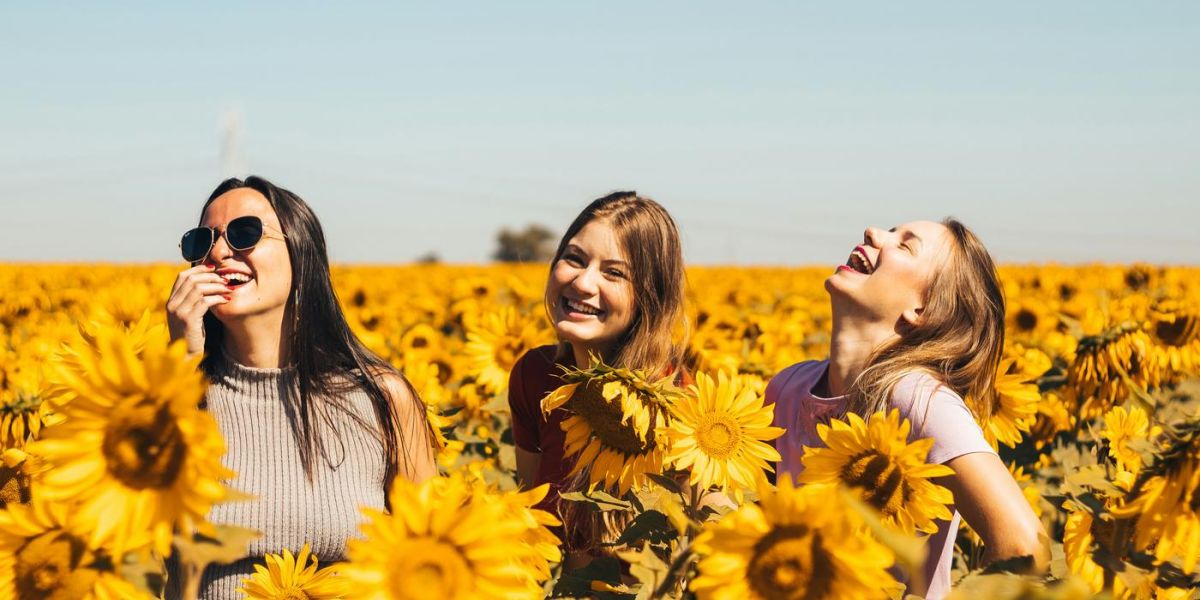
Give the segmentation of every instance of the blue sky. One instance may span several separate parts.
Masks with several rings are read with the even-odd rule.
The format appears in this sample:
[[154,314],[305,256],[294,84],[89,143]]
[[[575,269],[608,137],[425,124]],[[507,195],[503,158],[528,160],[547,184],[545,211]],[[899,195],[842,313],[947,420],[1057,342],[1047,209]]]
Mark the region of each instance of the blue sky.
[[[179,233],[193,225],[203,200],[228,169],[265,175],[310,201],[325,225],[333,260],[352,262],[404,262],[431,251],[455,263],[486,261],[499,228],[538,222],[560,231],[589,200],[616,189],[635,189],[662,202],[679,221],[689,262],[798,264],[842,262],[867,226],[954,215],[976,229],[1000,261],[1134,261],[1200,264],[1200,4],[1193,2],[1100,2],[724,3],[709,2],[365,3],[4,3],[0,12],[0,215],[0,260],[174,260]],[[232,145],[223,131],[238,122]]]

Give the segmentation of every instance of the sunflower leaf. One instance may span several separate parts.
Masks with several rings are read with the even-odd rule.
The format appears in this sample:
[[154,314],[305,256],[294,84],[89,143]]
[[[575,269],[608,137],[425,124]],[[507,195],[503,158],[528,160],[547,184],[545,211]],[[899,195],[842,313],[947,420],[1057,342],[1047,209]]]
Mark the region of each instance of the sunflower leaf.
[[191,537],[177,536],[174,541],[176,552],[180,561],[196,567],[202,572],[207,565],[214,563],[225,564],[234,562],[245,556],[250,542],[261,536],[260,532],[246,528],[224,525],[215,525],[216,537],[209,537],[198,533]]
[[595,490],[589,493],[581,492],[572,492],[561,494],[561,499],[576,502],[585,502],[591,504],[598,510],[605,512],[613,510],[619,510],[626,511],[630,510],[633,506],[630,502],[622,500],[600,490]]
[[1080,468],[1076,471],[1067,475],[1064,485],[1064,490],[1076,496],[1081,496],[1092,489],[1109,497],[1115,497],[1123,495],[1123,491],[1118,488],[1110,479],[1104,467],[1099,464]]
[[650,548],[650,542],[646,541],[640,551],[636,550],[617,553],[618,555],[630,565],[630,574],[638,580],[641,586],[635,600],[649,600],[667,579],[670,574],[670,567]]
[[620,585],[621,573],[621,563],[616,557],[608,556],[600,556],[591,561],[585,567],[571,571],[567,571],[562,574],[550,596],[555,598],[572,597],[597,597],[597,592],[593,586],[593,582],[603,582],[614,586]]
[[658,473],[647,473],[646,476],[652,481],[667,490],[676,494],[681,494],[683,490],[679,482],[674,478]]
[[161,560],[150,555],[139,556],[139,553],[127,553],[125,562],[120,565],[120,574],[123,579],[143,591],[156,598],[160,597],[165,587],[164,567]]
[[621,534],[613,545],[633,545],[645,541],[656,544],[666,543],[678,537],[676,530],[671,524],[666,514],[656,510],[650,510],[638,515]]

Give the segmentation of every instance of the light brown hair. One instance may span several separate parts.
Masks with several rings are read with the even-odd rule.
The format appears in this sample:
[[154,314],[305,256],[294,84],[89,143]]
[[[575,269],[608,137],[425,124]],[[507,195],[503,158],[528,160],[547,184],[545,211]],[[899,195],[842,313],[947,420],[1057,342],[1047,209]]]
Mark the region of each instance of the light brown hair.
[[[562,258],[570,241],[586,226],[595,221],[604,221],[611,225],[629,265],[635,315],[629,327],[618,340],[609,356],[602,357],[608,364],[643,371],[651,377],[658,377],[680,368],[684,352],[687,327],[685,307],[685,275],[680,238],[674,221],[661,205],[632,191],[619,191],[593,201],[574,220],[563,235],[550,266],[551,277],[555,266]],[[569,345],[564,342],[559,345],[558,358],[563,359],[570,355]],[[589,365],[575,365],[585,369]]]
[[924,371],[961,396],[981,424],[990,417],[998,400],[994,386],[1004,346],[1005,299],[993,259],[977,236],[962,223],[951,217],[940,222],[950,231],[952,242],[949,256],[932,278],[918,324],[902,333],[898,339],[876,350],[865,368],[851,386],[848,411],[864,417],[887,409],[893,388],[906,375],[915,370]]
[[[608,364],[638,370],[653,378],[680,372],[686,346],[687,324],[685,305],[686,280],[679,233],[673,220],[661,205],[632,191],[619,191],[593,201],[574,220],[563,235],[550,266],[551,277],[555,266],[562,258],[570,241],[589,223],[603,221],[611,225],[629,266],[635,313],[632,323],[618,340],[609,356],[602,357]],[[566,501],[560,510],[566,534],[564,542],[570,550],[594,554],[610,552],[604,544],[613,542],[630,520],[629,514],[613,512],[595,513],[579,503]],[[588,474],[582,472],[564,484],[564,492],[587,490]],[[569,343],[560,342],[556,358],[561,364],[571,356]]]

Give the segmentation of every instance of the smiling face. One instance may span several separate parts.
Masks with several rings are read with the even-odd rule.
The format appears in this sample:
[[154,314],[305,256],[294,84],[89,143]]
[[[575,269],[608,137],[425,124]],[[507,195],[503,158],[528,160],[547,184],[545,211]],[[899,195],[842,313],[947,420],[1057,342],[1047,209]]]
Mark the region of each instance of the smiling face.
[[289,253],[278,218],[266,198],[259,192],[250,188],[238,188],[225,193],[211,202],[205,210],[201,224],[223,232],[232,219],[250,215],[259,217],[263,223],[263,237],[253,248],[243,251],[233,251],[223,236],[217,238],[205,261],[209,265],[213,266],[232,288],[229,303],[216,305],[210,311],[223,322],[231,319],[276,312],[282,314],[291,291],[292,275]]
[[903,319],[911,325],[917,323],[929,290],[930,283],[949,255],[952,242],[950,232],[943,224],[927,221],[916,221],[885,231],[870,227],[865,231],[863,244],[854,248],[849,257],[825,283],[836,313],[852,314],[877,322],[894,324]]
[[636,312],[630,275],[630,267],[613,228],[607,220],[599,219],[590,222],[568,241],[561,255],[554,264],[546,289],[546,301],[550,308],[550,315],[558,337],[574,347],[606,355],[631,325]]

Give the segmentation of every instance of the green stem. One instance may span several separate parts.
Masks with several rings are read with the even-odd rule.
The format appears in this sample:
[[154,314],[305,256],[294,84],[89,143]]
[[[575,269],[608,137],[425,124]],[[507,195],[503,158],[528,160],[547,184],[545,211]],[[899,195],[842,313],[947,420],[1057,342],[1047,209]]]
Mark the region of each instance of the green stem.
[[[686,538],[682,543],[681,550],[679,554],[672,563],[662,583],[654,591],[651,598],[662,598],[678,585],[686,589],[686,581],[681,573],[691,561],[693,554],[692,549]],[[678,581],[675,581],[678,572]]]

